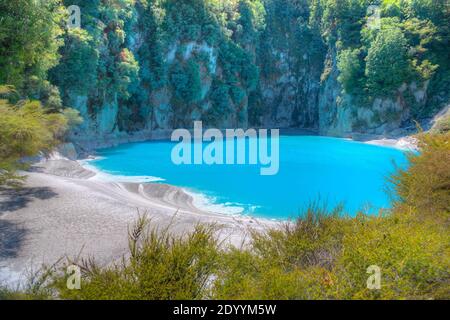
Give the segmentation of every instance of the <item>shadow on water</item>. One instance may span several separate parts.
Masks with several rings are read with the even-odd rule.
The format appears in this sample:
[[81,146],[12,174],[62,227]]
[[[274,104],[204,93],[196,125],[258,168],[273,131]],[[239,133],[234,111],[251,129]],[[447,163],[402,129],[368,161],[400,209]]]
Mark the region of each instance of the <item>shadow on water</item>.
[[19,189],[0,189],[0,216],[6,212],[13,212],[20,209],[24,208],[34,199],[47,200],[58,195],[48,187],[27,187]]

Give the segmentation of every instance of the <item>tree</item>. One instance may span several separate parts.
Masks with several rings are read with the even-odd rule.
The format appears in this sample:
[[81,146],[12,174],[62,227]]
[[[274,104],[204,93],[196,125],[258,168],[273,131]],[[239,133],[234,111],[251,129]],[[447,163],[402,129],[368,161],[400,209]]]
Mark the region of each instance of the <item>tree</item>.
[[364,75],[364,71],[361,65],[360,56],[360,49],[348,49],[343,51],[339,54],[338,59],[337,65],[340,72],[338,79],[342,85],[346,93],[352,94],[354,93],[361,94],[361,80],[363,80]]
[[201,93],[201,89],[200,68],[198,64],[194,59],[190,59],[184,66],[180,63],[176,63],[172,68],[170,80],[174,90],[175,98],[180,102],[188,104],[197,102],[200,98]]
[[407,41],[401,29],[395,25],[388,25],[380,30],[375,40],[369,48],[368,53],[365,73],[367,77],[367,83],[369,91],[374,94],[388,95],[399,88],[403,83],[407,82],[411,74],[407,54]]
[[51,70],[50,76],[56,85],[58,85],[64,95],[69,90],[81,95],[86,95],[96,85],[97,75],[97,69],[99,56],[99,52],[96,48],[93,38],[86,30],[80,29],[69,29],[65,37],[65,44],[61,51],[61,59],[59,65]]
[[138,63],[135,59],[133,53],[129,50],[125,48],[120,53],[120,61],[116,67],[115,76],[118,90],[121,98],[128,98],[133,90],[133,88],[136,88],[138,83],[139,67]]
[[62,32],[60,26],[64,17],[61,5],[60,0],[18,0],[16,1],[0,1],[0,83],[13,85],[20,91],[24,90],[25,82],[31,77],[35,77],[40,83],[45,80],[47,71],[58,63],[58,49],[62,43],[60,36]]
[[[50,152],[64,134],[67,129],[68,122],[62,114],[56,113],[46,113],[40,102],[36,101],[22,100],[14,104],[6,99],[1,99],[0,104],[0,185],[18,186],[23,178],[16,174],[16,170],[26,168],[26,164],[21,158],[37,155],[39,151]],[[0,87],[0,92],[3,96],[13,94],[12,88]]]

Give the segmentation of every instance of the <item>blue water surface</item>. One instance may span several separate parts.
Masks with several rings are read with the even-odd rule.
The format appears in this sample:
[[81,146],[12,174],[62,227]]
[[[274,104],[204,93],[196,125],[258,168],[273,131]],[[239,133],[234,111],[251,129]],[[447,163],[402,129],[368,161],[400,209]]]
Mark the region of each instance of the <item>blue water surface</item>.
[[397,149],[377,146],[341,139],[313,136],[280,136],[280,162],[278,175],[270,176],[260,176],[260,165],[175,165],[171,160],[171,151],[176,143],[167,141],[157,142],[132,143],[108,149],[99,150],[100,158],[91,162],[97,168],[108,173],[126,176],[150,176],[162,178],[162,182],[186,188],[192,191],[206,195],[215,203],[233,207],[243,207],[243,213],[266,218],[277,219],[292,218],[299,215],[308,204],[319,199],[330,207],[343,204],[347,212],[353,215],[360,209],[369,208],[373,213],[382,208],[389,208],[391,199],[386,192],[388,176],[394,172],[397,167],[403,168],[408,165],[405,153]]

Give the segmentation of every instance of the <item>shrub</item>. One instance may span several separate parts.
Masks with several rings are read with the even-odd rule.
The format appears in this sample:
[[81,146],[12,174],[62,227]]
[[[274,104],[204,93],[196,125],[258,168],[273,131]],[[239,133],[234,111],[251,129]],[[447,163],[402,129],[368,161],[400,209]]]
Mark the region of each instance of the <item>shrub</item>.
[[360,50],[356,49],[348,49],[343,51],[339,54],[338,59],[337,65],[340,72],[338,79],[341,84],[346,92],[351,94],[353,93],[358,94],[362,94],[361,85],[361,81],[364,76],[364,72],[360,60]]
[[400,198],[400,202],[415,208],[423,213],[432,213],[437,214],[441,212],[450,212],[450,133],[434,135],[424,134],[419,135],[421,150],[421,154],[409,154],[410,166],[408,170],[399,170],[397,174],[392,177],[392,181],[396,192]]
[[201,299],[206,297],[206,289],[217,267],[218,243],[213,234],[214,227],[201,225],[196,226],[192,232],[179,236],[171,234],[167,229],[147,228],[149,220],[143,215],[129,232],[129,257],[110,267],[102,268],[93,259],[79,263],[83,273],[81,290],[67,290],[65,276],[57,276],[54,286],[58,291],[60,297],[64,299],[118,299],[122,300],[131,299],[160,299]]
[[367,86],[371,93],[375,94],[388,95],[399,88],[403,83],[408,82],[410,75],[409,63],[407,57],[407,41],[401,29],[395,23],[382,28],[378,34],[375,40],[371,45],[368,51],[366,69],[365,73],[367,77]]
[[437,119],[431,130],[433,133],[440,134],[444,134],[450,131],[450,109],[448,109],[446,113]]
[[56,113],[47,114],[38,101],[20,101],[14,105],[5,100],[0,100],[0,141],[0,185],[16,185],[23,179],[16,174],[16,170],[26,168],[26,163],[20,160],[25,157],[31,157],[37,155],[39,151],[48,152],[56,145],[58,141],[64,134],[67,128],[67,120],[62,114]]

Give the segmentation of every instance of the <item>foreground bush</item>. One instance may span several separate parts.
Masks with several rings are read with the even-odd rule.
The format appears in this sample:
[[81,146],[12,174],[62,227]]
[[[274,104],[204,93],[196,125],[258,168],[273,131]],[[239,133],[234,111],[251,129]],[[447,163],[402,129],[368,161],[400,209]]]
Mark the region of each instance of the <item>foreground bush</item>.
[[67,290],[65,277],[57,277],[54,285],[58,291],[58,296],[64,299],[185,299],[200,299],[205,298],[205,291],[217,267],[218,257],[218,244],[213,235],[214,228],[206,226],[199,225],[190,233],[180,236],[169,234],[168,229],[160,230],[153,228],[147,231],[147,220],[144,215],[136,224],[129,234],[129,257],[111,267],[101,268],[94,260],[84,261],[80,265],[83,272],[82,285],[82,290]]
[[24,157],[31,157],[36,156],[39,152],[48,153],[63,139],[65,133],[71,126],[78,125],[82,121],[77,112],[72,109],[65,109],[63,113],[55,112],[48,112],[39,101],[20,100],[14,88],[10,86],[0,86],[0,185],[17,186],[23,178],[15,173],[17,170],[27,168]]
[[422,134],[420,138],[421,155],[412,154],[409,158],[411,164],[409,170],[401,170],[391,179],[395,187],[396,192],[400,198],[399,204],[405,204],[418,210],[423,214],[427,213],[435,215],[445,212],[450,212],[450,132],[433,135]]
[[[253,246],[248,251],[232,250],[223,260],[221,274],[215,285],[214,297],[226,299],[423,299],[450,298],[450,258],[448,225],[437,225],[433,220],[419,219],[416,212],[378,217],[360,216],[353,219],[337,219],[332,216],[320,216],[315,219],[298,220],[295,224],[280,230],[272,230],[255,238]],[[367,288],[367,281],[370,275],[366,270],[373,264],[381,269],[381,290],[371,290]]]

